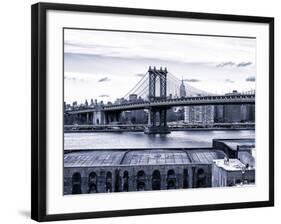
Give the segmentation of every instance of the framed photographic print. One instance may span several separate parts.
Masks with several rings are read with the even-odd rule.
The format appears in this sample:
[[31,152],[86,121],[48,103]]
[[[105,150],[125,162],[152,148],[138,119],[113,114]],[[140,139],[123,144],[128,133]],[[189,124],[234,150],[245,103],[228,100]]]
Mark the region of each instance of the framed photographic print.
[[32,6],[32,219],[43,221],[167,213],[270,206],[274,205],[274,23],[274,18],[143,9],[45,3],[39,3]]

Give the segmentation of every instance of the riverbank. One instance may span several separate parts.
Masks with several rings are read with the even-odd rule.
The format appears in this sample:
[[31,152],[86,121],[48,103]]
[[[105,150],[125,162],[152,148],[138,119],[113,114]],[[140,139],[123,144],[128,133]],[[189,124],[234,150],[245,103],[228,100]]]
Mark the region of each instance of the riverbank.
[[[255,130],[255,128],[253,127],[239,127],[241,128],[236,127],[234,128],[169,128],[170,131],[224,131],[247,130]],[[103,132],[107,133],[116,132],[144,132],[144,129],[108,129],[105,129],[101,130],[64,130],[64,133],[98,133]]]

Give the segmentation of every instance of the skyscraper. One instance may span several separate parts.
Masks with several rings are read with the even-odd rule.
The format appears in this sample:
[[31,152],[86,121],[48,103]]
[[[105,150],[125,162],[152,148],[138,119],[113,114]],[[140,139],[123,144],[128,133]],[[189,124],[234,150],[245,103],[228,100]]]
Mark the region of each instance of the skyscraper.
[[180,87],[180,98],[182,98],[186,97],[186,91],[183,79],[182,80]]
[[214,106],[212,105],[203,105],[199,106],[185,106],[185,122],[193,124],[209,124],[214,123],[214,111],[215,113]]
[[215,112],[214,118],[214,122],[219,123],[223,123],[224,121],[224,105],[217,105],[215,106],[214,107]]

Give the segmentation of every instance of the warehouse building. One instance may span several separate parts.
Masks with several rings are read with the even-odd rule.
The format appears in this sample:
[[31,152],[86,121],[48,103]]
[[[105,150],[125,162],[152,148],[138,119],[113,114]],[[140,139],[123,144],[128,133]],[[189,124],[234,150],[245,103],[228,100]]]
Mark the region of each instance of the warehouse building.
[[[161,190],[208,187],[217,186],[224,186],[214,180],[214,166],[217,166],[215,171],[217,175],[221,175],[225,170],[219,168],[222,160],[229,159],[228,155],[232,154],[227,151],[227,145],[218,143],[216,148],[186,148],[175,149],[171,148],[167,149],[125,149],[119,150],[115,149],[109,150],[65,150],[64,157],[64,195],[75,194],[118,192],[154,190]],[[243,148],[240,155],[243,160],[251,162],[251,169],[254,170],[254,161],[250,155],[251,151],[248,143],[247,147],[243,146],[243,139],[240,145],[236,139],[237,147]],[[221,142],[225,140],[214,140],[212,144],[216,145],[217,141]],[[233,148],[229,147],[228,150],[233,152]],[[250,182],[254,182],[254,175]],[[236,159],[242,164],[238,157]]]

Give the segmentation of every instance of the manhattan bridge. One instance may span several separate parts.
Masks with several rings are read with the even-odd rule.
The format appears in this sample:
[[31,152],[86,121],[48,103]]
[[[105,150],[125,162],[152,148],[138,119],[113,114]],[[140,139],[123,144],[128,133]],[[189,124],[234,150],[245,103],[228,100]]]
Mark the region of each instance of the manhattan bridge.
[[[65,115],[72,115],[85,116],[88,124],[99,125],[104,125],[120,121],[121,113],[124,111],[141,110],[148,110],[148,122],[144,132],[148,134],[159,133],[169,133],[169,128],[167,124],[167,110],[173,107],[209,105],[218,105],[255,104],[255,91],[250,91],[242,93],[220,95],[216,94],[210,94],[189,86],[185,95],[180,97],[178,94],[179,93],[180,85],[182,81],[165,68],[158,68],[150,66],[148,70],[139,81],[131,90],[122,97],[123,101],[111,104],[102,104],[86,106],[82,108],[75,109],[64,111]],[[132,101],[128,100],[131,95],[138,96],[138,100]]]

